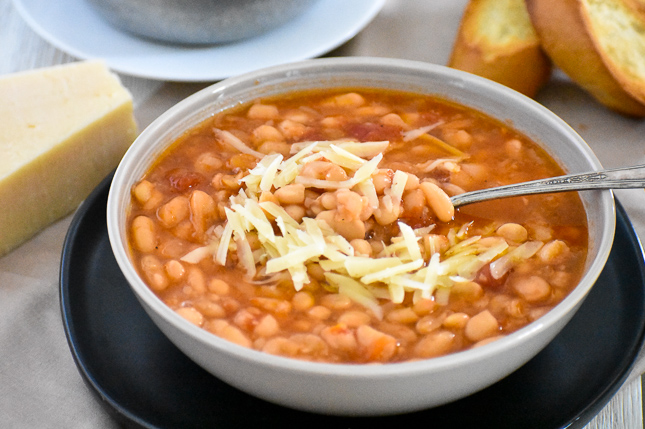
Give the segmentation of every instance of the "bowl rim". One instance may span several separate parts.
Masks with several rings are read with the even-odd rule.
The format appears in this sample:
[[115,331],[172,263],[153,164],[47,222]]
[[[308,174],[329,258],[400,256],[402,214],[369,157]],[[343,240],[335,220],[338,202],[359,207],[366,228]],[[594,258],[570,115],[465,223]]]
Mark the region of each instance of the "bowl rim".
[[[601,168],[601,164],[587,144],[573,129],[554,113],[535,101],[504,86],[472,74],[438,65],[418,61],[372,57],[313,58],[312,59],[270,67],[223,80],[199,91],[176,104],[161,115],[143,131],[128,150],[117,168],[108,194],[107,215],[108,237],[117,262],[131,287],[147,312],[152,311],[169,322],[184,335],[191,337],[239,360],[250,361],[279,370],[357,379],[368,378],[384,378],[421,373],[438,372],[461,366],[475,359],[490,359],[526,340],[538,332],[545,330],[567,316],[571,316],[584,299],[600,274],[609,256],[615,230],[616,210],[612,191],[591,191],[599,198],[604,209],[602,221],[602,235],[597,254],[578,284],[562,301],[539,319],[504,337],[483,346],[428,359],[380,365],[312,362],[274,355],[240,346],[220,338],[185,320],[160,300],[140,278],[130,261],[120,222],[125,190],[128,186],[129,174],[144,152],[150,153],[150,143],[169,133],[161,130],[167,121],[177,121],[173,129],[185,131],[191,127],[186,120],[188,113],[195,124],[206,118],[205,112],[227,92],[238,87],[247,88],[278,84],[313,74],[331,73],[337,75],[341,69],[351,73],[379,72],[380,68],[392,73],[401,72],[429,75],[443,79],[457,86],[468,86],[487,93],[490,98],[500,98],[517,105],[554,127],[571,140],[593,168]],[[232,106],[222,106],[221,110]]]

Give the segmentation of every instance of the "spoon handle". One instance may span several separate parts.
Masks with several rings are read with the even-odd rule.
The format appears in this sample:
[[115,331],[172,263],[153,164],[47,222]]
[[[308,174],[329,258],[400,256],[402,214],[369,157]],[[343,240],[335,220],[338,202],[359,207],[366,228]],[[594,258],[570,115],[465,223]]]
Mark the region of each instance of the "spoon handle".
[[645,188],[645,165],[638,165],[629,167],[601,170],[596,172],[575,174],[561,176],[514,184],[468,192],[451,197],[451,201],[454,207],[494,199],[525,195],[571,191],[602,189],[637,188]]

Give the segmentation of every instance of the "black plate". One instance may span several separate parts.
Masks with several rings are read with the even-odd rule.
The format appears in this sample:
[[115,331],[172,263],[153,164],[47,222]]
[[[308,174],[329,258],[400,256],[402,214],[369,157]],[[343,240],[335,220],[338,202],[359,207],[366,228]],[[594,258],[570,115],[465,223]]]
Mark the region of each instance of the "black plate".
[[607,265],[585,302],[569,324],[539,355],[510,376],[483,391],[448,405],[401,416],[372,418],[342,418],[305,413],[274,405],[243,393],[210,375],[187,358],[158,330],[141,307],[118,268],[109,244],[105,219],[106,200],[111,177],[107,177],[79,209],[70,227],[63,250],[60,283],[61,311],[70,348],[82,377],[110,413],[125,426],[166,428],[283,427],[369,428],[389,426],[447,428],[541,428],[582,427],[598,413],[615,393],[625,379],[642,344],[645,330],[645,272],[642,248],[622,207],[618,205],[618,218],[615,242]]

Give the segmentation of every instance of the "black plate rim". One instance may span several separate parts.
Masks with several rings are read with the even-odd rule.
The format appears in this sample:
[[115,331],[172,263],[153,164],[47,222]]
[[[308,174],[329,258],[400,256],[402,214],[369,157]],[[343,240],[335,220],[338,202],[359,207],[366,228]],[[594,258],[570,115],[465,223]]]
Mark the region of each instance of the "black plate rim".
[[84,382],[88,386],[91,393],[111,416],[121,423],[126,424],[131,422],[143,427],[150,427],[147,422],[120,405],[119,401],[105,393],[101,385],[89,371],[79,354],[77,341],[73,333],[73,327],[71,321],[71,308],[69,297],[68,281],[71,277],[72,261],[71,249],[75,245],[79,232],[88,213],[105,192],[107,198],[107,193],[115,172],[111,171],[80,205],[75,212],[64,239],[59,276],[59,303],[65,335],[75,364]]

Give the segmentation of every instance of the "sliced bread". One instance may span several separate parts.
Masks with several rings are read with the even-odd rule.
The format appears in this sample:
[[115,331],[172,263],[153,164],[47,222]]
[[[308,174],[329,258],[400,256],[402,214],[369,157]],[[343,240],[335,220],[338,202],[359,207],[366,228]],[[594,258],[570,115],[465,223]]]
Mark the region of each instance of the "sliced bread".
[[527,10],[544,50],[558,67],[605,106],[621,113],[640,117],[645,116],[645,15],[639,12],[643,6],[642,0],[526,0]]
[[551,71],[551,63],[540,47],[539,39],[533,28],[523,0],[471,0],[465,8],[448,66],[485,77],[514,89],[532,98],[549,78]]
[[645,17],[645,0],[624,0],[625,4],[629,7],[636,13],[640,14],[641,16]]

